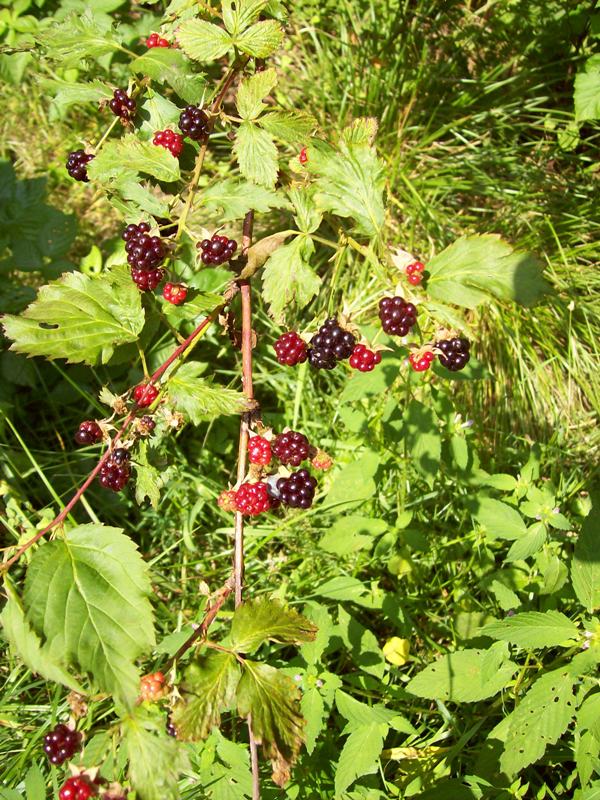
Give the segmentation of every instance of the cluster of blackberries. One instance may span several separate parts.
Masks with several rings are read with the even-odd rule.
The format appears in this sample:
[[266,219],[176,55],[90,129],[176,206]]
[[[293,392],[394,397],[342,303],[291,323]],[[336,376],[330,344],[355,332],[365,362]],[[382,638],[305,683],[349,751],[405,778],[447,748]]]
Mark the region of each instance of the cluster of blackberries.
[[85,421],[80,424],[74,436],[75,442],[80,446],[95,444],[101,441],[103,437],[102,430],[96,421]]
[[312,506],[317,484],[316,478],[311,477],[307,469],[302,469],[292,473],[289,477],[279,478],[276,482],[274,487],[269,486],[269,493],[284,504],[294,508],[308,509]]
[[437,349],[441,351],[438,356],[440,362],[443,366],[451,371],[459,371],[463,369],[470,360],[470,343],[466,338],[460,337],[439,341],[436,344]]
[[215,233],[210,240],[206,239],[196,244],[197,248],[201,250],[201,259],[204,264],[209,264],[220,265],[232,259],[237,249],[237,242]]
[[209,135],[210,131],[209,119],[205,112],[198,106],[189,105],[180,113],[179,123],[179,127],[183,134],[192,140],[198,141]]
[[43,748],[49,760],[52,764],[57,766],[62,764],[73,756],[80,749],[82,740],[81,733],[68,727],[63,724],[59,724],[43,738],[44,743]]
[[127,92],[121,89],[116,89],[113,94],[113,98],[109,101],[109,106],[114,115],[122,119],[122,121],[127,122],[135,115],[137,108],[136,101],[127,94]]
[[81,774],[70,778],[65,782],[59,792],[59,800],[89,800],[89,798],[97,795],[97,788],[86,774]]
[[123,233],[122,237],[126,243],[127,260],[131,267],[132,278],[141,291],[153,291],[164,278],[164,271],[158,267],[166,255],[166,249],[162,239],[157,236],[149,236],[150,227],[148,223],[141,222],[137,225],[133,224],[128,225]]
[[99,474],[99,482],[103,487],[116,492],[121,491],[125,486],[129,480],[131,472],[130,465],[130,453],[124,448],[118,448],[113,451],[102,465]]
[[66,165],[67,172],[75,180],[83,182],[88,182],[89,178],[87,170],[87,165],[94,157],[94,155],[86,153],[81,148],[80,150],[74,151],[68,154]]
[[417,310],[415,305],[398,296],[382,298],[379,303],[379,316],[382,323],[383,330],[390,335],[401,336],[406,336],[415,324],[417,317]]
[[153,144],[169,150],[174,157],[178,157],[182,151],[184,142],[183,136],[169,129],[158,131],[154,134],[153,140]]
[[347,359],[352,355],[356,342],[354,335],[341,327],[335,318],[329,318],[319,329],[316,335],[312,337],[308,351],[308,359],[311,366],[320,369],[333,369],[339,360]]

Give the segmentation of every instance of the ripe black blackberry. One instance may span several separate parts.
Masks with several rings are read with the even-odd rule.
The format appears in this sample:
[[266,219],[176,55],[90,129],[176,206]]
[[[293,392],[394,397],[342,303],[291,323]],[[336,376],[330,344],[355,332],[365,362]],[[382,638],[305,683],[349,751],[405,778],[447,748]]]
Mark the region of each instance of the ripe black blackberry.
[[128,225],[121,235],[126,243],[125,247],[128,263],[133,267],[142,270],[151,270],[157,268],[166,255],[166,249],[163,240],[158,236],[149,236],[150,226],[145,222],[141,222],[137,225],[133,224]]
[[44,744],[43,748],[50,762],[54,765],[60,765],[72,757],[81,747],[82,736],[78,731],[72,730],[63,724],[59,724],[43,738]]
[[293,472],[288,478],[280,478],[277,482],[276,486],[278,496],[282,503],[291,507],[307,509],[311,507],[314,498],[317,482],[309,473],[307,469],[303,469]]
[[85,151],[81,149],[70,153],[69,152],[66,163],[66,168],[69,175],[77,181],[85,182],[89,182],[89,179],[87,171],[87,165],[94,157],[94,155],[85,153]]
[[451,371],[459,371],[463,369],[470,360],[470,343],[466,338],[460,337],[444,340],[436,343],[436,348],[442,352],[438,354],[439,361],[442,365]]
[[81,446],[86,445],[95,444],[101,441],[103,437],[101,428],[96,421],[85,421],[80,424],[74,436],[76,443]]
[[131,472],[129,463],[130,455],[126,449],[120,448],[113,451],[113,452],[102,466],[100,470],[99,479],[100,484],[105,488],[110,489],[116,492],[122,490],[129,480]]
[[121,89],[116,89],[113,94],[113,98],[109,101],[109,106],[112,112],[124,122],[128,122],[135,115],[137,108],[136,101],[127,94],[127,92]]
[[132,279],[141,291],[153,291],[161,283],[165,276],[165,270],[160,268],[149,270],[132,267],[131,272]]
[[401,336],[405,336],[409,333],[411,328],[415,325],[417,317],[417,310],[414,304],[408,302],[403,298],[399,296],[385,297],[380,300],[379,307],[379,316],[382,323],[383,330],[390,335]]
[[172,723],[170,713],[166,720],[165,730],[168,735],[175,738],[177,735],[177,730],[174,724]]
[[201,259],[204,264],[210,264],[219,265],[231,260],[237,248],[237,242],[225,236],[221,236],[215,233],[210,240],[206,239],[196,244],[197,248],[201,249]]
[[310,447],[310,443],[306,436],[301,433],[294,431],[289,431],[277,435],[271,444],[271,451],[282,464],[298,467],[302,461],[308,458]]
[[198,141],[209,135],[210,131],[208,115],[198,106],[188,105],[182,112],[179,119],[179,127],[183,134],[192,140]]
[[338,360],[348,359],[352,354],[356,343],[354,335],[341,327],[335,318],[329,318],[319,329],[316,335],[312,337],[308,354],[309,363],[315,368],[330,369],[334,368]]

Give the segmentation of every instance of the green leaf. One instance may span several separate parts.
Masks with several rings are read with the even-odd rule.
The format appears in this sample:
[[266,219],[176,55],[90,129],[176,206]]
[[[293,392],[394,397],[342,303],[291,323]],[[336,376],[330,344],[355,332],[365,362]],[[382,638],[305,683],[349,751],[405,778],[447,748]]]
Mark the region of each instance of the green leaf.
[[374,541],[374,537],[379,536],[387,530],[387,524],[384,520],[358,516],[345,516],[338,519],[319,541],[318,546],[328,552],[338,555],[345,555],[362,549],[371,547]]
[[409,692],[420,697],[457,702],[476,702],[493,696],[506,687],[518,666],[511,661],[506,661],[493,677],[481,679],[487,651],[475,649],[467,649],[445,655],[427,667],[410,681],[406,687]]
[[579,72],[575,78],[574,87],[574,94],[575,116],[577,122],[600,119],[600,71],[595,67],[596,62],[590,58],[586,63],[584,72]]
[[133,716],[125,718],[122,723],[123,743],[129,762],[128,775],[139,800],[177,800],[181,797],[178,785],[179,774],[188,768],[187,756],[182,745],[173,738],[167,735],[164,729],[164,716],[151,717],[138,709]]
[[582,731],[590,731],[600,742],[600,693],[596,693],[587,696],[582,704],[579,708],[577,714],[577,727]]
[[497,580],[493,580],[490,585],[489,589],[495,596],[498,603],[503,610],[506,611],[517,608],[521,605],[521,601],[514,591]]
[[161,476],[161,472],[149,463],[147,453],[148,446],[146,441],[140,441],[138,447],[134,467],[136,473],[135,492],[136,502],[140,505],[148,498],[151,506],[156,509],[160,498],[160,490],[163,485],[163,481]]
[[72,83],[62,80],[45,79],[41,81],[41,85],[49,94],[53,95],[53,105],[60,116],[65,110],[75,104],[84,103],[97,103],[103,99],[107,100],[112,98],[113,90],[105,83],[99,80],[85,83]]
[[441,456],[441,437],[438,429],[433,411],[425,405],[415,400],[411,400],[404,413],[403,440],[415,469],[423,475],[432,488],[439,472]]
[[46,784],[45,779],[38,765],[34,763],[28,770],[25,776],[25,787],[27,800],[46,800],[47,795],[46,790]]
[[62,21],[51,25],[38,36],[38,40],[46,50],[46,56],[51,59],[60,62],[61,70],[70,67],[81,67],[81,62],[89,58],[99,61],[103,57],[120,49],[121,38],[113,27],[111,18],[93,12],[90,7],[82,13],[70,15]]
[[50,359],[64,358],[70,363],[84,362],[92,365],[99,361],[107,363],[117,345],[135,341],[143,328],[144,316],[139,291],[131,281],[127,285],[120,283],[116,272],[93,277],[78,273],[66,273],[57,280],[40,288],[37,298],[20,316],[4,315],[3,322],[6,336],[13,341],[10,350],[33,356],[44,356]]
[[5,636],[11,648],[31,671],[47,680],[62,684],[75,691],[83,692],[82,687],[74,677],[70,675],[63,663],[59,653],[54,656],[50,653],[49,648],[42,645],[40,638],[32,629],[25,617],[21,600],[7,577],[5,583],[5,588],[8,598],[0,617]]
[[308,113],[295,111],[273,111],[260,117],[259,124],[276,139],[291,145],[305,144],[317,125],[315,118]]
[[149,77],[156,81],[168,84],[185,102],[195,104],[202,99],[206,86],[205,78],[195,73],[191,63],[180,50],[172,48],[151,48],[142,55],[130,62],[129,69],[133,73]]
[[586,610],[591,613],[600,608],[600,515],[595,504],[584,522],[575,547],[571,567],[571,578],[575,594]]
[[258,17],[260,13],[268,4],[270,0],[221,0],[222,13],[225,26],[230,33],[234,35],[244,30]]
[[380,704],[370,706],[357,700],[350,695],[338,689],[335,695],[335,700],[338,711],[348,722],[344,732],[352,732],[357,731],[367,726],[382,724],[389,725],[398,714],[395,710],[389,709]]
[[341,512],[359,506],[374,495],[377,487],[374,478],[380,463],[379,456],[372,451],[367,451],[354,461],[343,467],[341,471],[336,474],[324,501],[322,510]]
[[348,143],[342,141],[337,148],[322,142],[311,144],[307,149],[308,161],[305,167],[316,176],[316,202],[323,209],[344,218],[349,217],[354,219],[358,233],[374,239],[380,235],[384,221],[385,213],[383,194],[385,179],[383,164],[378,158],[374,147],[364,142]]
[[505,558],[506,562],[523,560],[535,554],[541,550],[546,542],[547,538],[547,532],[546,528],[541,522],[532,526],[528,529],[527,533],[513,543],[510,548]]
[[237,48],[243,52],[256,58],[265,58],[269,56],[278,49],[283,40],[284,32],[280,24],[274,20],[268,20],[255,23],[241,34],[236,36],[234,41]]
[[207,21],[199,19],[185,20],[177,30],[177,40],[181,48],[187,56],[196,61],[203,62],[209,62],[217,60],[227,53],[233,46],[233,41],[227,31]]
[[266,262],[263,274],[263,298],[269,305],[269,310],[274,319],[279,321],[283,319],[285,310],[293,303],[303,309],[318,292],[321,284],[321,279],[312,269],[307,260],[314,250],[314,246],[310,240],[298,235],[290,244],[282,246],[273,253]]
[[238,714],[243,718],[251,717],[252,732],[258,744],[262,744],[265,755],[271,762],[273,773],[273,781],[282,788],[289,780],[291,767],[296,759],[304,739],[304,728],[305,722],[300,711],[300,689],[289,676],[267,664],[246,660],[244,664],[244,671],[238,686],[237,697]]
[[243,176],[253,182],[271,188],[275,185],[277,179],[278,167],[277,150],[271,136],[251,122],[243,122],[238,128],[233,149],[239,164],[240,171]]
[[574,678],[565,670],[555,670],[539,677],[508,718],[508,729],[505,749],[500,760],[501,769],[509,775],[514,775],[543,756],[548,745],[557,741],[568,727],[575,712],[575,699],[573,694]]
[[336,632],[340,637],[348,650],[355,665],[360,669],[381,679],[385,671],[385,660],[374,633],[362,625],[341,606],[338,606],[338,627]]
[[274,208],[288,208],[289,204],[285,197],[275,190],[256,185],[252,183],[230,179],[225,179],[207,188],[202,191],[201,200],[203,207],[212,213],[218,213],[221,221],[226,222],[244,218],[248,211],[252,209],[259,213],[265,213]]
[[491,540],[499,539],[508,540],[516,540],[526,535],[527,527],[519,512],[513,507],[494,499],[486,497],[477,497],[473,513],[477,521],[485,529],[486,539]]
[[578,776],[582,786],[586,786],[589,782],[593,774],[600,772],[600,760],[598,757],[600,753],[600,742],[596,739],[592,733],[588,731],[576,739],[575,754],[575,759],[577,767]]
[[335,788],[336,796],[341,795],[357,778],[377,771],[379,757],[383,748],[384,739],[388,729],[386,724],[379,723],[364,726],[350,734],[343,747],[340,756],[335,775]]
[[265,641],[272,641],[284,644],[300,644],[314,640],[317,629],[309,620],[299,614],[295,609],[283,607],[279,601],[267,598],[261,598],[246,602],[237,608],[233,617],[231,629],[231,646],[238,653],[254,653]]
[[485,234],[463,237],[459,239],[429,261],[427,267],[430,276],[428,280],[428,292],[432,299],[450,303],[471,309],[493,297],[501,300],[512,300],[527,306],[535,304],[550,288],[543,277],[541,265],[531,254],[517,252],[497,235]]
[[269,95],[277,83],[277,74],[275,68],[269,68],[244,79],[240,82],[237,93],[236,102],[239,115],[242,119],[252,120],[259,116],[263,110],[268,106],[261,101]]
[[570,646],[581,636],[577,625],[560,612],[556,611],[549,611],[543,612],[531,611],[521,613],[501,621],[485,625],[478,633],[492,638],[508,642],[524,649],[532,649],[540,647]]
[[[145,138],[152,139],[156,131],[175,128],[179,119],[181,113],[181,109],[169,99],[156,92],[151,89],[148,89],[144,98],[138,107],[138,117],[142,122],[137,128],[138,134],[145,134]],[[150,141],[153,147],[157,150],[157,146]],[[153,156],[156,151],[152,151]]]
[[212,800],[245,800],[252,795],[252,775],[250,769],[248,749],[244,744],[230,741],[223,737],[216,728],[212,734],[216,741],[216,752],[221,764],[215,761],[212,766],[212,774],[207,787]]
[[198,362],[188,362],[179,368],[168,381],[168,392],[170,401],[177,410],[185,414],[195,426],[204,421],[214,419],[221,415],[229,415],[243,413],[248,407],[247,399],[242,393],[213,384],[209,379],[204,379],[198,376],[204,371],[204,366]]
[[174,706],[171,717],[176,728],[178,738],[185,741],[196,741],[206,738],[214,726],[219,726],[222,712],[233,704],[240,676],[240,668],[235,656],[230,653],[210,652],[207,655],[200,657],[190,664],[186,670],[184,680],[178,688],[181,698]]
[[139,685],[138,673],[134,663],[136,658],[150,649],[155,642],[151,607],[147,597],[151,589],[145,565],[134,543],[117,528],[89,524],[79,526],[65,533],[64,538],[43,544],[35,553],[27,570],[24,599],[27,617],[38,634],[44,638],[52,656],[60,654],[84,672],[89,672],[100,690],[112,693],[129,705],[135,701]]
[[305,732],[306,740],[305,744],[307,752],[310,754],[315,750],[317,739],[323,727],[325,715],[325,709],[324,702],[319,690],[316,686],[310,686],[302,693],[301,708],[302,714],[306,720],[306,727]]
[[309,602],[304,608],[304,616],[315,624],[316,634],[313,640],[302,645],[300,652],[301,656],[308,665],[316,665],[320,660],[329,642],[334,629],[333,622],[326,607],[320,604],[313,602]]
[[141,141],[136,134],[128,134],[121,138],[108,141],[97,156],[88,164],[88,174],[91,180],[102,182],[118,179],[122,174],[124,164],[129,172],[136,172],[154,176],[158,181],[171,182],[176,181],[180,179],[179,162],[166,148],[154,146],[150,141]]

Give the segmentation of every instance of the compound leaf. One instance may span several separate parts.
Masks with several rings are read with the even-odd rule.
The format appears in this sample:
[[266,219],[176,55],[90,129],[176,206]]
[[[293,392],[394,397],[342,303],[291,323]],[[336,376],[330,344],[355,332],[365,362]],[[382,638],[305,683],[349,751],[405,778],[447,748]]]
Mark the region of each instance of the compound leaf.
[[555,670],[544,675],[537,680],[507,719],[507,744],[500,760],[502,770],[512,776],[541,758],[547,746],[557,741],[567,728],[575,713],[574,678],[567,670]]
[[237,697],[238,712],[243,719],[251,715],[252,732],[258,744],[262,744],[266,757],[270,759],[272,765],[274,782],[281,787],[289,780],[290,771],[305,737],[304,732],[305,721],[300,713],[300,689],[289,676],[269,665],[247,660],[244,664],[244,672],[238,686]]
[[110,692],[130,705],[135,699],[138,688],[138,675],[134,660],[154,645],[152,613],[148,597],[150,586],[145,565],[134,543],[119,529],[93,524],[79,526],[67,532],[63,538],[45,544],[36,551],[27,570],[24,599],[27,617],[36,632],[43,637],[52,656],[60,654],[81,671],[90,673],[95,684],[103,691]]
[[196,741],[206,738],[214,727],[220,724],[221,713],[232,705],[240,677],[240,668],[234,655],[230,653],[210,652],[191,663],[186,670],[184,679],[179,688],[181,699],[174,707],[171,717],[179,738],[186,741]]
[[64,358],[70,363],[84,362],[93,365],[99,360],[105,364],[112,355],[115,346],[136,340],[144,325],[144,315],[139,292],[133,283],[122,283],[116,270],[96,277],[90,277],[81,273],[65,273],[59,279],[40,288],[37,298],[20,316],[5,315],[3,319],[5,335],[14,341],[10,349],[31,356],[44,356],[50,359]]
[[286,644],[300,644],[313,641],[317,630],[316,626],[292,608],[285,608],[279,601],[267,598],[262,598],[242,604],[234,613],[231,630],[231,641],[233,649],[241,653],[252,653],[266,641],[273,641]]
[[248,409],[247,400],[242,393],[213,384],[209,380],[198,377],[204,368],[202,364],[195,362],[190,362],[185,364],[169,378],[168,387],[169,398],[176,409],[186,415],[194,425],[206,420],[210,420],[222,415],[228,415],[241,413]]

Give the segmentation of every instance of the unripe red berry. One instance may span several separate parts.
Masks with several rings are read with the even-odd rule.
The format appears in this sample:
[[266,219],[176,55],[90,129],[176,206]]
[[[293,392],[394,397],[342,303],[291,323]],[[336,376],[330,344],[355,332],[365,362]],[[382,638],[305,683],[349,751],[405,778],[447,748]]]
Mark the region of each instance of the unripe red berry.
[[351,367],[362,372],[368,372],[373,370],[375,366],[381,362],[381,353],[377,351],[372,351],[362,344],[357,344],[349,360],[349,363]]
[[154,135],[153,140],[153,144],[163,147],[171,152],[174,157],[178,157],[183,149],[184,141],[184,137],[180,134],[168,129],[161,131],[157,131]]
[[82,774],[70,778],[65,782],[59,792],[59,800],[85,800],[97,794],[97,789],[86,775]]
[[281,335],[274,345],[274,347],[278,362],[283,365],[294,366],[307,360],[307,346],[303,339],[294,331],[290,331]]
[[408,281],[411,285],[415,286],[420,284],[422,281],[422,277],[420,274],[414,273],[409,275],[408,276]]
[[431,351],[427,351],[420,354],[411,354],[409,357],[409,362],[413,370],[419,372],[427,371],[435,358],[435,354]]
[[233,512],[237,511],[236,498],[236,492],[233,490],[225,490],[221,492],[218,498],[217,503],[219,507],[228,512]]
[[154,673],[143,676],[140,682],[140,698],[145,701],[154,702],[164,697],[166,692],[165,677],[163,673],[159,671]]
[[248,442],[248,451],[250,463],[265,466],[269,464],[271,460],[271,446],[269,441],[263,437],[259,436],[252,436]]
[[159,392],[158,388],[153,384],[141,384],[134,388],[134,399],[137,405],[142,408],[150,406],[155,401],[158,396]]
[[308,160],[307,148],[305,147],[301,149],[299,156],[299,160],[301,164],[305,164]]
[[158,33],[151,33],[146,40],[146,46],[151,49],[157,47],[170,47],[168,40],[160,37]]
[[271,505],[271,500],[267,491],[267,484],[260,482],[254,483],[243,483],[236,492],[235,500],[236,504],[236,510],[244,515],[255,516],[270,509]]
[[163,289],[163,296],[166,301],[174,305],[181,305],[186,300],[188,291],[186,287],[180,284],[166,283]]

